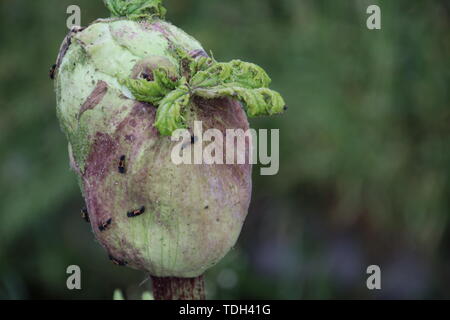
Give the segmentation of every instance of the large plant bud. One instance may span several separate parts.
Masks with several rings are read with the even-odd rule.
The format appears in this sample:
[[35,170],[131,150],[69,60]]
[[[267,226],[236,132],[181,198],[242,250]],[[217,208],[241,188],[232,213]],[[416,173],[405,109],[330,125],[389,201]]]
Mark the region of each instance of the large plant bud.
[[[78,176],[93,231],[114,263],[144,270],[157,277],[196,277],[219,261],[235,244],[246,216],[251,196],[251,165],[247,159],[251,143],[248,138],[244,149],[225,150],[224,159],[228,152],[246,153],[246,164],[175,164],[170,157],[178,142],[172,142],[170,134],[179,128],[187,128],[192,136],[192,148],[202,141],[193,131],[194,121],[202,121],[204,131],[210,128],[221,130],[226,140],[226,129],[248,129],[247,115],[270,114],[281,112],[284,106],[281,96],[267,88],[270,80],[263,70],[256,66],[239,61],[223,64],[209,58],[199,42],[171,24],[146,11],[139,11],[133,18],[115,18],[98,20],[86,28],[73,28],[62,44],[54,75],[57,98],[57,111],[60,124],[68,139],[71,166]],[[124,1],[106,1],[113,12],[121,12]]]

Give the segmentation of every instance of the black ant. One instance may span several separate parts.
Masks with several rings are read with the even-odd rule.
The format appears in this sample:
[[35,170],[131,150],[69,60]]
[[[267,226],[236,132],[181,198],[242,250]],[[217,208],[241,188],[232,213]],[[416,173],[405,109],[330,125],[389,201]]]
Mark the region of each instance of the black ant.
[[55,73],[57,65],[55,64],[50,68],[49,75],[50,79],[54,80],[55,76]]
[[126,173],[125,162],[126,158],[125,155],[123,155],[120,157],[118,169],[119,173],[124,174]]
[[90,220],[87,208],[83,208],[81,211],[81,216],[85,221],[89,223],[90,221]]
[[109,219],[105,222],[103,223],[98,226],[99,231],[103,232],[104,231],[109,227],[112,221],[111,217],[110,219]]
[[109,255],[109,259],[115,264],[119,266],[126,266],[127,264],[127,262],[125,261],[119,260],[115,258],[111,255]]
[[145,208],[143,205],[140,209],[131,211],[127,213],[127,217],[131,218],[136,217],[143,214],[145,212]]

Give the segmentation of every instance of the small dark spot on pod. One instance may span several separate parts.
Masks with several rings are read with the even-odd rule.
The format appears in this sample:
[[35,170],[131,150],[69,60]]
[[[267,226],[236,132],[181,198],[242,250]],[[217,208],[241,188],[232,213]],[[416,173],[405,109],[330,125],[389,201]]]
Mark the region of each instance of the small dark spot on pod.
[[284,105],[284,109],[283,107],[284,111],[287,111],[289,107],[286,105],[285,107]]
[[83,208],[81,211],[81,216],[85,221],[89,223],[90,221],[88,212],[87,208]]
[[99,231],[103,232],[104,231],[109,227],[112,221],[111,217],[110,219],[109,219],[105,222],[103,223],[98,226]]
[[143,205],[140,209],[131,211],[127,213],[127,217],[132,218],[136,217],[143,214],[145,212],[145,208]]
[[125,161],[126,159],[125,155],[122,155],[120,158],[118,168],[119,173],[124,174],[126,173]]
[[205,206],[204,209],[209,209],[209,206]]
[[109,259],[115,264],[119,266],[126,266],[127,264],[127,262],[122,260],[119,260],[115,258],[111,255],[109,255]]
[[143,74],[142,72],[142,78],[148,81],[152,81],[154,80],[152,75],[149,74],[144,72]]
[[50,79],[54,80],[55,76],[55,73],[57,65],[55,64],[50,68],[49,75]]

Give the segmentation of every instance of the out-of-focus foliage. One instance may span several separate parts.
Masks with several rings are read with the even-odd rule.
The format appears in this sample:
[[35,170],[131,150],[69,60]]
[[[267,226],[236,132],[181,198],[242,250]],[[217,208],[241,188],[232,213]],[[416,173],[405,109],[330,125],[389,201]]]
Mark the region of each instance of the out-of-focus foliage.
[[[273,81],[273,88],[283,94],[289,107],[287,115],[250,120],[254,128],[280,128],[280,173],[275,176],[260,176],[255,167],[253,200],[250,213],[237,247],[217,266],[206,275],[209,298],[230,298],[450,298],[449,212],[450,208],[450,89],[450,6],[447,1],[283,0],[166,0],[168,19],[194,36],[221,62],[236,58],[254,62],[266,69]],[[29,298],[110,299],[116,287],[125,290],[126,299],[139,299],[150,286],[142,273],[112,265],[79,215],[83,203],[74,174],[69,171],[66,141],[57,124],[53,87],[47,75],[66,32],[66,9],[71,3],[81,6],[83,25],[108,14],[100,0],[0,0],[0,298]],[[380,264],[383,274],[383,290],[374,294],[365,288],[366,269],[369,264]],[[369,31],[366,27],[366,6],[377,3],[382,7],[382,31]],[[66,290],[66,268],[73,263],[82,268],[82,291]]]

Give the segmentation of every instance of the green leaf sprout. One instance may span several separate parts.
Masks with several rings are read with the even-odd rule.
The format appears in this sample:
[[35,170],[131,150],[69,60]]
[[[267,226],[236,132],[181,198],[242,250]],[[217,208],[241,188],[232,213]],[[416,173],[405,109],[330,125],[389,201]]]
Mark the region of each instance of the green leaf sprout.
[[254,64],[237,60],[226,63],[218,62],[210,58],[202,57],[194,59],[185,53],[177,51],[181,59],[181,70],[188,69],[189,74],[176,81],[169,78],[169,72],[163,68],[154,70],[154,80],[150,81],[143,79],[128,79],[122,80],[122,84],[126,86],[138,101],[151,103],[158,108],[155,126],[162,135],[170,136],[174,130],[185,127],[183,114],[185,109],[189,104],[192,97],[196,96],[208,99],[228,97],[239,100],[243,105],[244,109],[249,117],[279,114],[285,110],[285,101],[278,92],[269,89],[271,79],[262,68]]

